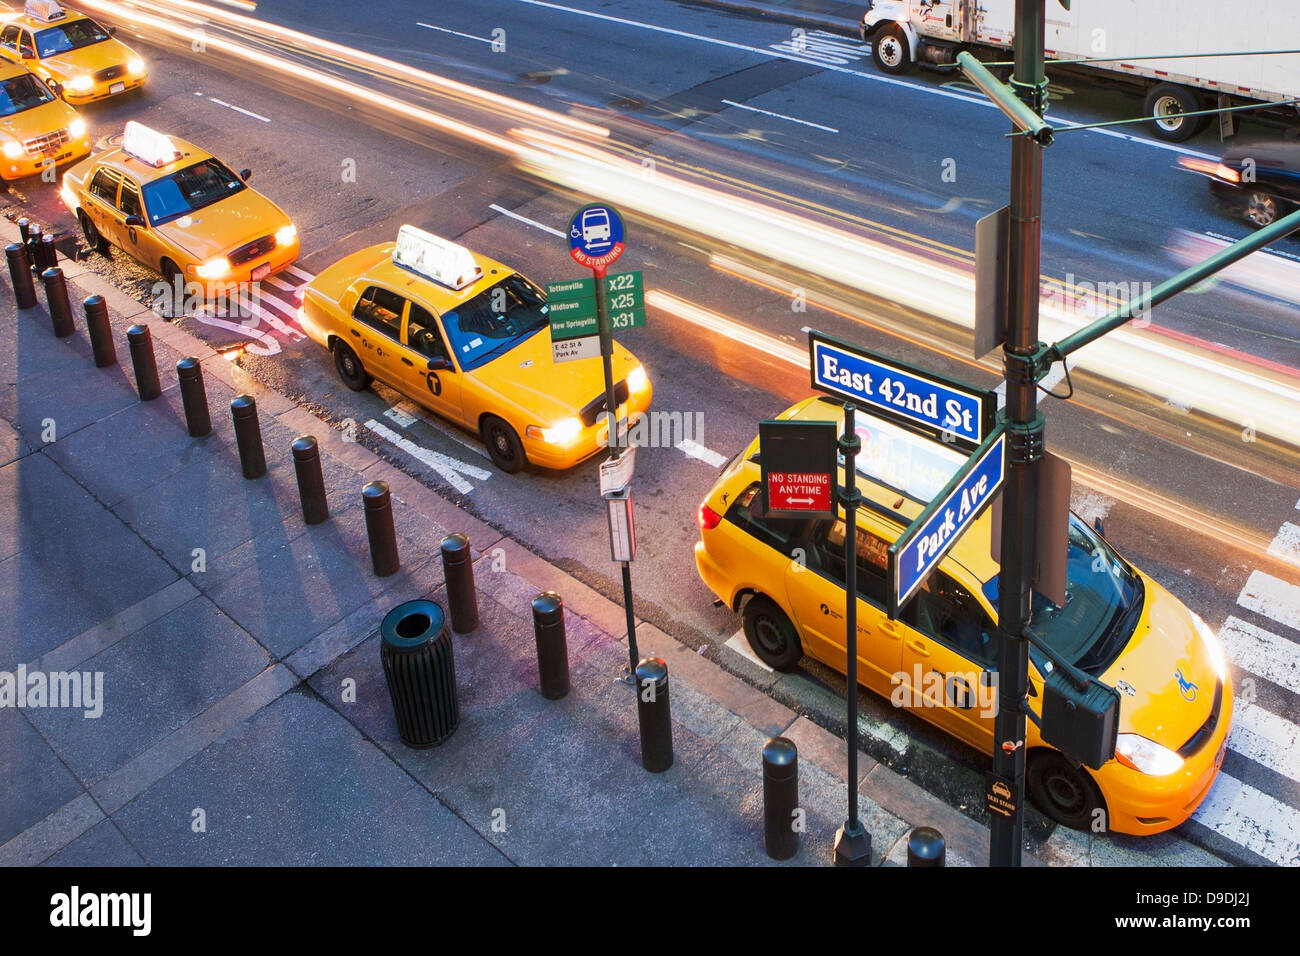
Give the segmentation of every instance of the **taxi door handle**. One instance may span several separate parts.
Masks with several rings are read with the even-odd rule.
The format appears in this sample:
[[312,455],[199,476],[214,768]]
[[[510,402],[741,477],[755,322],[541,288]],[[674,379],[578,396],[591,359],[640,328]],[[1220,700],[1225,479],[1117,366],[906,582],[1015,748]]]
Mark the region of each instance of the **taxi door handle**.
[[405,357],[401,358],[402,363],[408,366],[413,366],[413,362],[409,359]]
[[881,622],[881,629],[890,636],[896,639],[900,637],[899,626],[893,621],[887,619]]
[[929,657],[930,653],[923,642],[915,640],[910,640],[905,642],[907,647],[921,657]]
[[351,334],[355,337],[360,338],[361,334],[355,329],[350,329]]

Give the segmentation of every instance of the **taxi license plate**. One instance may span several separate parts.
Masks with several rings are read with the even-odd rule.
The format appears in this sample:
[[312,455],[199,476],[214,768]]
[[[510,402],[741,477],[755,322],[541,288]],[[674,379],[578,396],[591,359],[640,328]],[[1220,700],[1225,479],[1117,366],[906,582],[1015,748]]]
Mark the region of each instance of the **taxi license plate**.
[[270,273],[271,269],[269,263],[265,263],[252,270],[251,275],[251,281],[258,281],[267,277]]
[[125,82],[119,82],[111,85],[109,90],[110,94],[115,94],[123,92],[125,89]]

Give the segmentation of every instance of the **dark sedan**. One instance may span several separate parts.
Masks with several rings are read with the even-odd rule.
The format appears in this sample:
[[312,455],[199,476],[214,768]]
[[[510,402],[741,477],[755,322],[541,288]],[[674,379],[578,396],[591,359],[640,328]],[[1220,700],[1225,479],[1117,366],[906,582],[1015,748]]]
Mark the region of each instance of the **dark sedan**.
[[1289,139],[1255,141],[1229,144],[1219,164],[1186,156],[1179,161],[1184,167],[1203,174],[1209,178],[1211,191],[1240,215],[1258,227],[1266,226],[1300,206],[1300,140]]

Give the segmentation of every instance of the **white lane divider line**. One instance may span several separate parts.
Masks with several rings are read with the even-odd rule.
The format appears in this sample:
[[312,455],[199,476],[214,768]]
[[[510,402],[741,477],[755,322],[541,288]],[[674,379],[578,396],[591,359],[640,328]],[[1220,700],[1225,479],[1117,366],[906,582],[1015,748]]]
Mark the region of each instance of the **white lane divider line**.
[[723,644],[767,673],[774,673],[774,669],[762,662],[754,653],[741,629]]
[[1300,865],[1300,815],[1289,806],[1226,773],[1220,773],[1204,802],[1193,815],[1194,819],[1235,843],[1279,865],[1286,866]]
[[493,41],[489,38],[485,38],[460,32],[446,28],[437,26],[423,22],[417,21],[418,26],[432,30],[449,34],[468,39],[486,43],[490,45]]
[[514,212],[506,209],[496,204],[490,204],[489,208],[499,213],[524,223],[559,238],[565,238],[565,234],[559,230],[525,217]]
[[1268,552],[1273,555],[1296,564],[1300,564],[1300,526],[1287,522],[1282,525],[1278,533],[1269,546]]
[[[1295,630],[1300,630],[1300,588],[1266,573],[1257,570],[1252,572],[1238,599],[1240,605]],[[1299,649],[1292,645],[1294,655]]]
[[728,460],[725,456],[714,451],[689,439],[685,439],[674,446],[688,456],[702,461],[716,468],[722,467]]
[[464,476],[486,481],[492,475],[488,471],[420,446],[373,419],[366,422],[365,427],[428,466],[461,494],[472,493],[473,487]]
[[1258,705],[1249,705],[1238,708],[1233,715],[1233,723],[1229,738],[1230,749],[1295,781],[1300,782],[1300,727]]
[[209,101],[265,123],[270,123],[271,119],[243,108],[213,97],[208,97]]
[[1218,633],[1225,644],[1230,657],[1237,667],[1300,695],[1300,650],[1295,643],[1230,615]]
[[838,134],[838,129],[787,115],[766,110],[740,103],[724,98],[721,102],[732,107],[753,112],[803,125]]

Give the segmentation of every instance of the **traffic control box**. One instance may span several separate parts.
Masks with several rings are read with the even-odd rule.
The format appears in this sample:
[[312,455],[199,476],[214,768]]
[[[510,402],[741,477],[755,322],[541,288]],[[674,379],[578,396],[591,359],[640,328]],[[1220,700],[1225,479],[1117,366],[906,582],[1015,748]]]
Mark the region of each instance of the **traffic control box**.
[[1091,680],[1085,689],[1079,690],[1059,667],[1045,676],[1040,732],[1044,741],[1070,757],[1096,770],[1114,757],[1117,738],[1119,695],[1115,689]]

